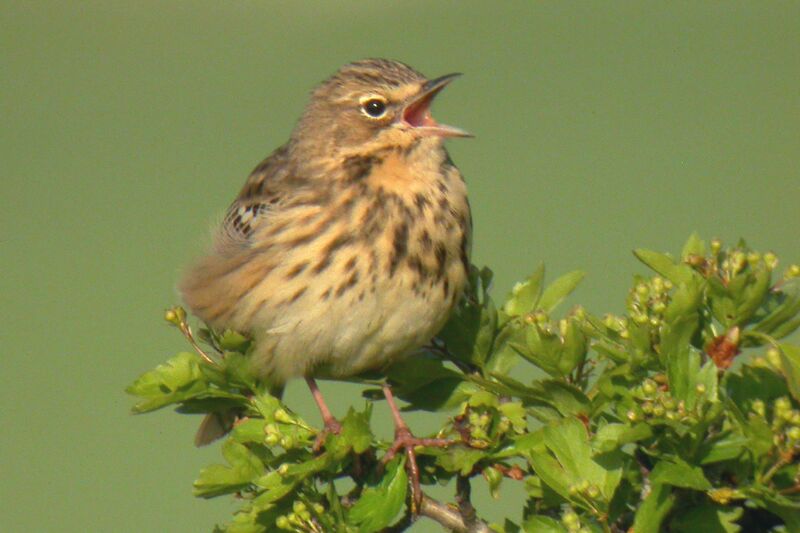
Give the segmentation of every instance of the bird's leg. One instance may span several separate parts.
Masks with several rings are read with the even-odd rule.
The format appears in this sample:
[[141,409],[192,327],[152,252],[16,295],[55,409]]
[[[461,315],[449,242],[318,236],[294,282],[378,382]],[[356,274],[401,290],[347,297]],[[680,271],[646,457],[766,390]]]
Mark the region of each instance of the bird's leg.
[[382,463],[386,464],[393,459],[400,450],[404,448],[407,459],[407,467],[411,484],[412,494],[412,510],[416,513],[420,508],[423,496],[420,484],[420,476],[414,449],[416,446],[437,447],[446,447],[454,443],[450,440],[438,438],[419,438],[414,436],[401,416],[389,384],[383,384],[383,392],[391,411],[395,426],[395,440],[382,459]]
[[331,413],[327,406],[319,389],[314,379],[306,376],[306,381],[311,391],[313,397],[318,407],[322,417],[324,425],[323,429],[318,433],[313,446],[313,451],[320,451],[328,434],[339,434],[341,430],[341,425]]

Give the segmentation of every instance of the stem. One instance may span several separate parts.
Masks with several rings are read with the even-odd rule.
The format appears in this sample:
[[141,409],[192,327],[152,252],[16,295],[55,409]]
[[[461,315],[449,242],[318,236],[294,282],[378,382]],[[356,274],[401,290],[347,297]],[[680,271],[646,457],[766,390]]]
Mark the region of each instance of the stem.
[[486,523],[476,517],[473,524],[467,524],[459,511],[450,506],[423,495],[422,503],[420,507],[420,515],[425,516],[439,523],[443,528],[454,531],[458,533],[493,533]]

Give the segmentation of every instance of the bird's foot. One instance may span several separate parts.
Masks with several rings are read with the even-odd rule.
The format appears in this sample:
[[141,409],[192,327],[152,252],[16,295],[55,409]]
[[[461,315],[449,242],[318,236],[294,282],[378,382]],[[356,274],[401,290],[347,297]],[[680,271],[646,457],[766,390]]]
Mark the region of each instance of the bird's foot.
[[328,436],[331,434],[339,435],[341,431],[342,427],[340,422],[332,417],[324,421],[324,426],[318,433],[312,447],[313,451],[317,453],[322,449]]
[[400,450],[404,450],[406,455],[406,466],[411,486],[411,493],[412,511],[415,515],[420,508],[422,502],[423,494],[421,489],[419,468],[417,462],[415,448],[419,446],[443,448],[455,444],[455,441],[439,438],[419,438],[413,435],[407,426],[403,425],[396,428],[395,433],[395,439],[381,461],[384,465],[393,459]]

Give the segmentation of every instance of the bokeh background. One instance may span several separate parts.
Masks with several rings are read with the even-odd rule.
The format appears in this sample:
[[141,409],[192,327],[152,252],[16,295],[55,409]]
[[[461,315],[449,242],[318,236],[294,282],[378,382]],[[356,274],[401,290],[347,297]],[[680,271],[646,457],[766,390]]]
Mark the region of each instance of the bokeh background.
[[[174,284],[182,267],[205,246],[211,228],[254,165],[286,139],[313,85],[348,61],[373,55],[401,59],[431,76],[457,71],[467,73],[436,102],[437,117],[475,132],[476,139],[450,142],[451,153],[469,181],[476,228],[474,259],[495,269],[498,298],[543,260],[552,275],[580,267],[590,273],[575,298],[597,313],[621,310],[632,271],[642,271],[629,252],[639,246],[676,252],[691,231],[732,241],[743,235],[761,250],[773,249],[787,262],[800,260],[800,4],[787,2],[530,2],[447,2],[87,1],[3,1],[0,5],[0,397],[0,531],[198,532],[229,518],[231,500],[205,502],[191,497],[191,482],[201,467],[218,459],[218,447],[195,449],[191,443],[198,419],[166,411],[133,418],[123,388],[141,373],[184,347],[181,337],[162,322],[163,309],[177,302]],[[519,488],[506,481],[503,500],[493,502],[478,488],[478,510],[495,520],[518,508]],[[323,383],[336,413],[361,400],[353,386]],[[290,386],[287,402],[315,423],[318,417],[302,384]],[[417,426],[436,425],[438,416],[413,418]],[[433,525],[420,522],[414,531],[434,531]]]

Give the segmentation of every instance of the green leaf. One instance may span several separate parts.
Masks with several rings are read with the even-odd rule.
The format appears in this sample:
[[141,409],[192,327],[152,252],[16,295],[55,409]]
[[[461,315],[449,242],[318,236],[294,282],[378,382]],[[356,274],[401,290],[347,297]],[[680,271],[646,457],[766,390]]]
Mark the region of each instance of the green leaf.
[[264,466],[260,459],[244,445],[229,438],[222,446],[222,453],[229,466],[217,464],[209,466],[203,469],[194,484],[194,495],[200,497],[209,498],[238,491],[249,485],[264,472]]
[[651,488],[650,493],[641,504],[636,512],[634,520],[633,530],[637,532],[655,532],[662,531],[661,524],[676,502],[676,497],[673,493],[671,487],[667,485],[654,484]]
[[707,480],[703,472],[702,468],[690,465],[681,459],[673,456],[674,457],[664,458],[657,463],[651,472],[649,479],[652,484],[661,484],[701,491],[711,490],[712,484]]
[[549,424],[542,429],[545,446],[552,455],[532,453],[528,458],[537,474],[555,491],[568,500],[572,499],[568,488],[579,484],[585,480],[599,489],[600,495],[598,499],[607,503],[611,500],[622,475],[622,456],[617,453],[606,454],[601,458],[594,458],[585,426],[575,418],[569,418]]
[[677,514],[670,524],[670,530],[685,533],[738,533],[742,528],[735,523],[742,516],[744,509],[740,507],[725,508],[709,504],[700,504],[700,505],[688,508]]
[[377,486],[365,489],[361,497],[347,513],[347,521],[359,527],[359,531],[366,533],[380,530],[390,525],[403,507],[406,497],[408,481],[404,466],[404,462],[398,458],[388,464],[383,477]]
[[535,307],[549,313],[555,309],[565,298],[571,294],[587,274],[582,271],[573,271],[560,277],[549,285],[544,291]]
[[208,384],[200,366],[201,362],[199,356],[193,353],[183,352],[139,377],[135,382],[126,389],[126,393],[143,398],[133,408],[134,413],[143,413],[151,411],[192,398],[198,397],[209,392]]
[[540,264],[536,271],[524,282],[515,284],[503,308],[506,314],[510,316],[517,316],[525,314],[532,311],[536,306],[540,299],[542,294],[542,282],[544,278],[544,265]]
[[632,442],[636,442],[650,438],[653,433],[651,427],[645,423],[640,423],[633,426],[617,423],[607,424],[599,428],[592,439],[592,444],[593,450],[597,453],[606,453],[612,451]]
[[683,264],[676,264],[672,257],[668,255],[645,249],[635,249],[634,254],[640,261],[677,286],[679,283],[686,283],[692,280],[696,275],[692,269],[688,266]]
[[458,473],[465,476],[470,474],[475,464],[488,454],[485,450],[458,445],[452,447],[437,457],[436,463],[449,472]]
[[786,381],[789,391],[794,398],[800,402],[800,347],[781,342],[778,346],[781,356],[781,369]]
[[568,530],[564,527],[562,523],[550,517],[542,515],[533,515],[528,517],[523,524],[523,530],[527,533],[567,533]]
[[351,407],[348,411],[347,415],[341,420],[342,427],[340,435],[352,448],[355,453],[359,454],[369,449],[374,438],[370,428],[371,403],[369,404],[364,412],[358,412]]
[[691,256],[698,256],[702,257],[706,255],[705,243],[695,231],[690,236],[684,245],[681,254],[681,258],[684,262]]

